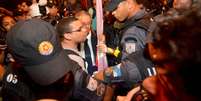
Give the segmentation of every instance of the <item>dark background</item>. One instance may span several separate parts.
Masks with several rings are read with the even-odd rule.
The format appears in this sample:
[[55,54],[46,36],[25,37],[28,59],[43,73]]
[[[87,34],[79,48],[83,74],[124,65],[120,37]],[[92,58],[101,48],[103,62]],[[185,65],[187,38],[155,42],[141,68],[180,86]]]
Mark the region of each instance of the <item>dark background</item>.
[[9,10],[12,10],[16,8],[17,2],[19,2],[19,0],[0,0],[0,7],[3,7]]

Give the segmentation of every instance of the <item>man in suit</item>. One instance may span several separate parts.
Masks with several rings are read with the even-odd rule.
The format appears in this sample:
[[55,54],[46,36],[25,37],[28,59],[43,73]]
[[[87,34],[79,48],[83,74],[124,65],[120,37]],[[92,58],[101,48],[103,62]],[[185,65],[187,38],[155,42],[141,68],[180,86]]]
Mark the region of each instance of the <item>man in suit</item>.
[[82,22],[87,29],[88,33],[87,40],[83,43],[80,44],[80,51],[83,57],[86,61],[87,62],[86,71],[87,72],[91,75],[93,74],[93,72],[97,70],[97,68],[95,64],[96,56],[96,50],[97,40],[97,36],[93,30],[91,29],[91,25],[92,19],[89,13],[85,11],[80,11],[76,13],[75,16],[77,18]]

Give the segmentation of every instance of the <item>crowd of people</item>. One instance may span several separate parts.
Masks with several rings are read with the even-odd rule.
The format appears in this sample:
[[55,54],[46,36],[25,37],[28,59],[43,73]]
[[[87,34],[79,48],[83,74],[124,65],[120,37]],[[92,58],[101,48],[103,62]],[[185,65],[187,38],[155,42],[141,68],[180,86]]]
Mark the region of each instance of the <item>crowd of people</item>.
[[[96,7],[96,0],[20,0],[13,11],[8,11],[6,8],[0,7],[0,98],[4,101],[200,101],[199,86],[199,68],[201,64],[201,49],[200,45],[201,33],[201,0],[102,0],[103,11],[104,29],[103,34],[97,34]],[[98,70],[97,59],[97,51],[105,53],[108,65],[104,70]]]

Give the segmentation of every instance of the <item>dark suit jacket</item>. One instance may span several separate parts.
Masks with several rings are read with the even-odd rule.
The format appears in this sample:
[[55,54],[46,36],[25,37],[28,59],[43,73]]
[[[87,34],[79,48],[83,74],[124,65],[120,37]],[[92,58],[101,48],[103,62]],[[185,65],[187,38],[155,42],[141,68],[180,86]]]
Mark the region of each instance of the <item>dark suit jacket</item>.
[[[97,40],[97,36],[95,32],[96,31],[91,31],[91,44],[94,55],[94,62],[96,62],[96,50]],[[97,69],[96,64],[95,66],[91,64],[93,62],[91,61],[90,63],[88,62],[89,66],[88,64],[87,70],[90,75],[92,75],[94,71],[98,70]],[[88,60],[89,61],[90,60],[86,58],[86,56],[90,56],[91,55],[85,55],[85,59],[87,61]],[[84,50],[86,47],[84,44]],[[87,39],[85,42],[86,44],[86,41],[88,41]],[[86,54],[86,52],[84,53]]]

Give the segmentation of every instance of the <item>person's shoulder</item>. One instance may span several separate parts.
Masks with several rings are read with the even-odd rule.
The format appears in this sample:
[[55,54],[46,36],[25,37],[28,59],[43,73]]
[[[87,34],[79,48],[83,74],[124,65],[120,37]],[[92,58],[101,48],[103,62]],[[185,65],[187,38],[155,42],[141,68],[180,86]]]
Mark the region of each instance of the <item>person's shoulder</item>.
[[64,53],[67,55],[72,54],[79,56],[80,56],[78,53],[70,49],[64,49]]

